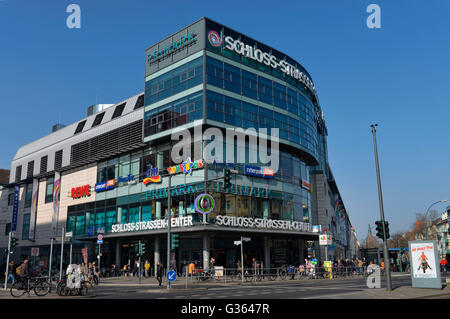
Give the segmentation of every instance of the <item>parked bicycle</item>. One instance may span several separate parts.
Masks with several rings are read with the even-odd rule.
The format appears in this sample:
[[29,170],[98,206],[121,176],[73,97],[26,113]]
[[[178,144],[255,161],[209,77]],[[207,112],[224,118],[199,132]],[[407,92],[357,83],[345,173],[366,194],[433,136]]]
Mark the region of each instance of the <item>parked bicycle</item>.
[[19,297],[26,293],[30,294],[30,291],[34,291],[37,296],[44,296],[49,293],[51,289],[51,285],[48,281],[48,279],[44,277],[34,278],[28,277],[23,278],[18,278],[11,287],[10,292],[13,297]]

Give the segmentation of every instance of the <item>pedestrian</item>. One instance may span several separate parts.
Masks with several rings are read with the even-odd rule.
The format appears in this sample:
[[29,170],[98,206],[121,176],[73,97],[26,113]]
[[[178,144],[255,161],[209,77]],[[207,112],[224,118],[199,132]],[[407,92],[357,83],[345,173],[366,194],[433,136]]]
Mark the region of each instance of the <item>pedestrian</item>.
[[29,275],[28,259],[25,259],[23,263],[21,264],[20,268],[20,278],[23,279],[28,277]]
[[127,277],[127,265],[124,265],[123,269],[123,273],[124,277]]
[[149,277],[150,265],[149,261],[147,260],[146,260],[144,265],[145,273],[145,277],[147,278]]
[[159,286],[161,286],[162,282],[163,268],[159,260],[157,263],[156,269],[156,273],[157,279],[159,283]]
[[194,262],[190,262],[189,266],[188,267],[188,272],[191,276],[192,275],[195,273],[195,266]]
[[9,265],[9,269],[7,281],[11,278],[11,283],[14,284],[15,280],[15,278],[17,266],[14,261],[11,261]]
[[447,261],[445,257],[444,256],[440,262],[441,267],[441,271],[446,273],[447,269],[446,270],[448,262]]

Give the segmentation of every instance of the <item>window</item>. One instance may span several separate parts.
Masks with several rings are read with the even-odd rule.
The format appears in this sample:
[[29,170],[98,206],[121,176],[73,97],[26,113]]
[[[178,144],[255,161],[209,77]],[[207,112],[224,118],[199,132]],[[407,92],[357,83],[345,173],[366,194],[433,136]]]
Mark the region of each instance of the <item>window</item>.
[[141,95],[137,100],[135,106],[134,105],[134,110],[138,109],[144,106],[144,95]]
[[21,165],[17,167],[16,168],[15,182],[17,183],[21,181],[22,167]]
[[86,120],[79,122],[75,131],[74,135],[79,133],[82,132],[82,131],[87,120]]
[[55,152],[55,161],[54,168],[55,170],[59,170],[62,166],[62,162],[63,150],[58,150],[60,151]]
[[104,111],[103,113],[97,114],[91,127],[94,127],[99,125],[100,123],[101,125],[101,122],[105,113]]
[[48,156],[43,156],[42,158],[41,156],[40,167],[40,174],[45,174],[47,171]]
[[24,240],[28,240],[29,238],[30,220],[30,214],[24,214],[23,217],[23,222],[22,235],[22,239]]
[[31,178],[33,177],[34,169],[34,161],[30,161],[29,163],[28,161],[27,170],[27,179]]
[[25,187],[25,201],[24,208],[26,208],[31,207],[32,197],[32,192],[33,184],[31,183],[27,183]]
[[11,232],[11,223],[7,223],[6,225],[5,223],[5,231],[4,235],[6,236],[10,234],[9,233]]
[[45,202],[45,203],[49,203],[53,201],[53,197],[54,181],[54,177],[49,177],[48,179],[47,177],[46,185]]
[[116,107],[112,116],[112,120],[113,119],[122,115],[124,108],[126,104],[127,103],[123,103],[117,106]]

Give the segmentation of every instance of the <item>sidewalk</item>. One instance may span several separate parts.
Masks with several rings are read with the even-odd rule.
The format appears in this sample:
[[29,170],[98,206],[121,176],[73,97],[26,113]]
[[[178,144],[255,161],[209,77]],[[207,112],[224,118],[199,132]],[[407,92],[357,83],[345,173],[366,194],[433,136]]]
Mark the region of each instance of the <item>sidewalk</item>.
[[450,296],[450,287],[448,284],[444,289],[421,288],[414,288],[410,286],[403,286],[395,288],[389,292],[384,288],[380,289],[367,289],[363,292],[372,296],[377,299],[422,299],[436,297],[446,296]]

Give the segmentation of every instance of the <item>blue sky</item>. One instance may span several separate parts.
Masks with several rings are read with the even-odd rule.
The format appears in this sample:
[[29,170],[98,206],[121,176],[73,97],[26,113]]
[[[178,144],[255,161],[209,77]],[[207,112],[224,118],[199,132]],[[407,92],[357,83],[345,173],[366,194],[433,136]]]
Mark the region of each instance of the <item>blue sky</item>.
[[[379,123],[377,136],[386,220],[390,222],[391,232],[409,229],[417,212],[424,212],[430,203],[441,199],[450,199],[449,182],[450,140],[448,136],[450,89],[450,40],[450,1],[385,0],[257,1],[137,1],[73,0],[69,1],[3,0],[0,4],[0,76],[1,138],[0,168],[8,168],[18,147],[49,133],[56,122],[72,123],[85,116],[87,107],[95,103],[115,103],[144,90],[144,52],[147,47],[203,16],[207,16],[284,52],[301,63],[313,77],[328,126],[329,159],[343,199],[359,238],[366,237],[368,225],[380,219],[372,139],[370,123]],[[66,8],[71,2],[81,6],[81,29],[67,29],[66,24]],[[381,29],[368,29],[366,8],[371,2],[381,6]],[[434,206],[440,211],[445,208],[444,204]]]

